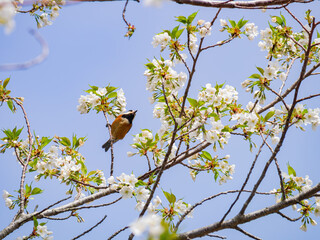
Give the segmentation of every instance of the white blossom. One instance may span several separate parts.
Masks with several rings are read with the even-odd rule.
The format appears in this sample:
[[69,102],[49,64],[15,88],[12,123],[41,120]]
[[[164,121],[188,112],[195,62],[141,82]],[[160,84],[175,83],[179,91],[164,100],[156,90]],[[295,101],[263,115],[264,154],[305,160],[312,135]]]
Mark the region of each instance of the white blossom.
[[130,198],[133,196],[133,190],[132,188],[128,186],[124,186],[124,188],[123,186],[119,192],[122,196],[124,200],[125,199]]

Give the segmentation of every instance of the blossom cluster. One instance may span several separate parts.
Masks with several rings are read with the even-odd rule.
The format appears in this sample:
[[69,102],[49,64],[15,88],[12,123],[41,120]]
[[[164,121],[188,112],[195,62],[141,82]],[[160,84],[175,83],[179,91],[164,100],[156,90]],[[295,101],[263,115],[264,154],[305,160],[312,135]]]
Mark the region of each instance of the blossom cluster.
[[[31,163],[32,169],[33,170],[37,171],[38,175],[35,176],[35,180],[38,181],[43,177],[52,176],[56,176],[60,181],[65,182],[71,181],[73,179],[81,179],[82,175],[86,175],[87,180],[92,180],[100,186],[106,186],[106,180],[104,175],[101,170],[91,171],[87,176],[86,173],[86,169],[84,165],[84,158],[80,153],[76,152],[70,155],[63,153],[71,151],[68,147],[60,145],[59,147],[55,146],[51,146],[48,153],[43,153],[43,156],[41,158]],[[62,151],[62,155],[60,157],[58,151]]]
[[52,240],[53,238],[53,236],[49,236],[53,233],[52,231],[48,231],[47,226],[45,225],[41,225],[39,224],[36,229],[36,233],[45,240]]
[[2,196],[5,202],[5,205],[9,208],[12,206],[13,202],[10,198],[12,196],[5,190],[3,190],[3,194]]
[[202,38],[207,37],[205,36],[210,36],[211,34],[211,29],[212,31],[211,24],[210,22],[206,22],[203,20],[198,20],[197,24],[199,25],[199,33]]
[[164,229],[163,225],[162,224],[162,219],[159,215],[153,214],[149,214],[145,216],[143,216],[132,223],[130,225],[130,229],[135,236],[140,236],[143,232],[148,231],[148,234],[152,237],[156,239],[158,239],[161,234],[163,233]]
[[170,42],[171,40],[171,38],[167,32],[163,32],[165,33],[161,33],[154,36],[153,39],[152,43],[153,47],[157,47],[159,44],[161,47],[162,52]]
[[245,31],[245,33],[247,36],[249,40],[253,40],[257,35],[258,37],[258,27],[254,25],[256,24],[253,23],[246,23],[244,27]]
[[184,86],[185,82],[186,82],[187,76],[184,72],[177,73],[173,68],[175,64],[170,60],[159,60],[155,59],[146,65],[148,69],[144,73],[147,79],[146,89],[151,92],[162,92],[162,85],[167,93],[175,93]]
[[110,112],[112,114],[119,114],[126,111],[126,98],[124,92],[122,88],[115,92],[116,88],[108,86],[109,87],[100,88],[93,86],[86,92],[89,92],[89,95],[83,95],[78,99],[79,104],[76,109],[82,114],[88,113],[91,109],[95,109],[97,112],[102,111]]
[[0,24],[4,25],[5,27],[5,33],[9,34],[13,29],[15,25],[14,17],[16,13],[16,9],[13,1],[11,0],[2,0],[0,3]]
[[230,155],[226,155],[226,156],[222,158],[218,158],[218,156],[212,157],[210,153],[204,151],[200,154],[197,154],[189,158],[188,164],[191,168],[190,170],[190,174],[191,178],[195,181],[196,180],[196,176],[202,171],[208,171],[206,172],[212,171],[214,174],[215,181],[219,179],[219,184],[222,185],[222,184],[227,182],[227,180],[233,180],[232,175],[234,174],[235,170],[235,166],[234,164],[230,165],[227,160],[228,159],[230,158]]
[[126,199],[135,196],[138,202],[139,201],[143,201],[147,200],[150,194],[150,191],[142,186],[138,186],[136,187],[137,182],[138,184],[138,179],[136,178],[134,174],[128,175],[124,173],[123,173],[118,177],[111,176],[106,180],[110,184],[110,188],[115,190],[119,190],[119,192],[122,196],[122,198]]

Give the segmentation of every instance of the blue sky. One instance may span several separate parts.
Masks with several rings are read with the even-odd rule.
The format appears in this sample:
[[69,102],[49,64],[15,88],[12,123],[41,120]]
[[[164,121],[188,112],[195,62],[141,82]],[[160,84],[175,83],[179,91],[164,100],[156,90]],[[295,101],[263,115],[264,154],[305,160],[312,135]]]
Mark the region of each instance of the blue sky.
[[[119,176],[122,172],[133,173],[138,176],[147,170],[146,160],[138,157],[128,158],[126,152],[131,150],[132,136],[147,128],[156,132],[160,125],[159,120],[153,118],[152,111],[153,107],[148,100],[150,93],[145,90],[144,64],[155,56],[159,57],[159,48],[153,48],[151,42],[154,35],[166,29],[171,29],[178,24],[174,20],[174,16],[187,15],[199,10],[197,18],[211,21],[217,9],[204,8],[167,3],[162,8],[147,8],[135,2],[130,2],[127,11],[127,20],[136,26],[137,30],[130,40],[123,37],[126,31],[122,16],[123,2],[106,2],[104,3],[83,3],[65,7],[60,11],[60,15],[51,26],[38,30],[48,43],[50,48],[50,55],[43,63],[26,70],[0,73],[0,79],[11,77],[10,87],[13,96],[22,96],[26,99],[24,103],[33,130],[40,136],[64,136],[71,137],[73,133],[89,138],[80,152],[85,156],[88,169],[103,169],[108,176],[110,156],[100,148],[108,137],[103,115],[92,113],[82,116],[76,109],[78,99],[90,85],[105,86],[109,84],[123,89],[127,98],[127,109],[138,109],[134,124],[126,138],[115,145],[115,176]],[[239,102],[245,105],[252,97],[241,88],[241,82],[256,71],[255,66],[266,67],[265,52],[261,52],[258,45],[259,37],[253,41],[238,39],[226,46],[205,52],[201,56],[191,91],[190,96],[195,98],[199,90],[207,83],[227,83],[235,87],[239,93]],[[161,182],[161,188],[192,204],[206,197],[222,191],[240,188],[256,152],[250,153],[248,144],[239,137],[233,136],[224,150],[219,150],[217,154],[222,155],[231,154],[230,163],[237,165],[233,180],[221,186],[214,182],[213,176],[204,174],[198,176],[196,183],[191,180],[188,170],[178,167],[165,172]],[[80,214],[86,221],[79,225],[74,218],[64,222],[47,222],[48,228],[54,232],[55,239],[70,239],[93,225],[106,214],[109,215],[104,223],[82,239],[104,239],[137,218],[138,212],[134,210],[135,203],[134,199],[120,201],[117,205],[92,211],[85,210]],[[296,169],[297,174],[303,177],[308,174],[314,183],[319,183],[320,179],[318,170],[320,166],[319,131],[312,131],[310,127],[306,127],[306,133],[293,128],[289,131],[286,141],[278,158],[281,167],[284,171],[288,162]],[[0,63],[22,62],[38,54],[41,50],[38,44],[27,31],[36,27],[34,19],[26,14],[16,16],[16,27],[13,33],[7,36],[0,30]],[[319,235],[319,226],[309,226],[307,234],[299,230],[300,222],[293,223],[287,222],[280,217],[273,215],[242,226],[246,230],[264,239],[285,239],[296,240],[305,238],[314,239]],[[180,231],[188,230],[215,222],[221,217],[236,196],[230,195],[199,207],[195,212],[193,219],[186,220]],[[5,189],[11,193],[19,187],[21,169],[10,151],[0,156],[0,190]],[[57,180],[47,180],[32,183],[46,190],[30,204],[30,210],[38,203],[40,209],[64,197],[67,187],[59,184]],[[243,17],[259,26],[259,30],[266,28],[269,16],[280,12],[272,11],[223,10],[219,18],[238,20]],[[0,129],[19,127],[24,125],[22,113],[11,114],[5,106],[0,108]],[[294,4],[290,8],[300,19],[309,7],[313,10],[312,15],[320,18],[319,1],[308,5]],[[273,165],[259,191],[269,191],[278,186],[278,180],[275,174],[275,167]],[[320,88],[318,77],[313,77],[306,81],[302,89],[301,96],[316,93]],[[2,202],[0,206],[0,229],[6,227],[14,215],[14,211],[9,211]],[[274,203],[274,198],[256,197],[248,211],[253,211]],[[226,33],[220,33],[216,24],[206,43],[215,42],[226,38]],[[33,226],[29,223],[10,235],[7,239],[14,239],[19,236],[30,234]],[[218,233],[231,239],[249,239],[235,230],[227,230]],[[269,151],[264,151],[255,171],[260,172],[269,155]],[[311,108],[319,107],[319,99],[309,101],[307,106]],[[113,196],[99,200],[100,203],[110,202],[119,196]],[[297,71],[293,70],[288,81],[293,82],[297,77]],[[289,208],[285,212],[292,217],[299,216]],[[252,186],[258,175],[256,173],[249,183],[248,188]],[[116,239],[126,239],[129,232],[125,232]],[[157,193],[165,203],[164,195],[159,190]],[[290,23],[296,25],[290,17],[285,15]],[[28,182],[32,181],[34,174],[27,177]],[[22,137],[26,137],[25,128]],[[245,201],[244,195],[240,200]]]

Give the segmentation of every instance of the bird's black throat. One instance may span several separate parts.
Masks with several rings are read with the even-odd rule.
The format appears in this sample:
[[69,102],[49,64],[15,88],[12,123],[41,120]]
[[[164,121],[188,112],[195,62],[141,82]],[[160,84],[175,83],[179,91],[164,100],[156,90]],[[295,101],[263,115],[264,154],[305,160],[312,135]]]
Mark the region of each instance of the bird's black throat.
[[129,123],[132,124],[132,122],[135,116],[135,113],[126,113],[128,114],[123,114],[122,117],[128,119]]

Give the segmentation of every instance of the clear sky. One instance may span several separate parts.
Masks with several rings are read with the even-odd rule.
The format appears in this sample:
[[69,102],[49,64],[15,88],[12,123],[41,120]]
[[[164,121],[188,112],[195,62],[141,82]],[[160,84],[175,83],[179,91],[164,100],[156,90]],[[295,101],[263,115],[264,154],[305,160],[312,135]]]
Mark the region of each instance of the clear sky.
[[[126,138],[115,146],[115,177],[123,172],[128,174],[132,172],[137,176],[147,171],[146,159],[136,157],[128,158],[126,153],[131,150],[132,136],[147,128],[157,131],[160,125],[159,120],[152,117],[153,106],[147,101],[151,94],[145,90],[146,79],[143,74],[147,60],[159,55],[159,48],[153,48],[151,42],[154,35],[165,29],[171,29],[178,24],[174,20],[174,16],[187,15],[199,10],[197,18],[211,21],[217,10],[169,3],[160,8],[148,8],[135,2],[129,2],[126,17],[137,29],[130,41],[123,36],[126,31],[122,16],[123,2],[105,2],[103,3],[83,3],[65,7],[60,11],[60,15],[51,26],[38,30],[48,43],[50,48],[50,55],[43,63],[26,70],[0,73],[0,79],[11,77],[9,87],[12,91],[12,96],[22,96],[26,99],[24,103],[33,130],[40,136],[62,136],[71,137],[73,133],[89,138],[80,152],[86,157],[86,163],[89,170],[102,169],[108,176],[110,156],[100,148],[108,137],[103,115],[92,113],[82,116],[76,109],[78,99],[90,85],[105,86],[109,84],[123,89],[127,98],[127,109],[138,109],[134,124]],[[252,98],[241,87],[240,83],[256,71],[255,66],[266,67],[265,52],[261,52],[258,45],[259,37],[253,41],[238,39],[223,47],[206,52],[201,56],[191,91],[189,96],[196,98],[198,91],[207,83],[227,83],[235,87],[239,93],[239,102],[245,105]],[[200,174],[194,183],[190,177],[188,170],[178,167],[171,169],[164,174],[160,185],[162,189],[173,192],[178,197],[189,203],[193,204],[204,198],[225,190],[238,189],[244,180],[257,149],[250,153],[248,144],[239,137],[233,136],[224,150],[218,150],[219,155],[231,154],[230,163],[237,165],[233,180],[221,186],[215,182],[212,175]],[[105,222],[83,239],[104,239],[137,218],[138,212],[134,210],[135,199],[122,200],[116,205],[96,210],[85,210],[79,213],[85,219],[85,223],[76,224],[76,218],[61,222],[47,222],[48,229],[54,232],[54,239],[71,239],[98,222],[105,214],[108,216]],[[309,175],[314,184],[320,181],[319,169],[320,165],[320,129],[313,131],[308,126],[305,133],[292,127],[278,158],[281,167],[284,171],[288,162],[296,169],[297,175],[302,176]],[[16,16],[16,27],[12,34],[6,35],[0,30],[0,64],[25,61],[37,55],[41,50],[38,44],[28,32],[29,28],[36,28],[35,20],[27,14],[20,14]],[[307,234],[299,230],[300,222],[292,223],[286,221],[276,214],[242,226],[246,230],[264,239],[317,239],[320,232],[319,226],[309,226]],[[200,206],[194,213],[194,218],[186,220],[181,227],[183,231],[207,225],[219,220],[236,196],[229,195]],[[19,187],[21,168],[10,151],[8,153],[0,155],[0,190],[5,189],[11,193]],[[30,204],[30,210],[38,203],[40,209],[64,197],[67,187],[55,180],[41,181],[32,183],[44,189],[44,193],[37,196]],[[259,30],[267,27],[269,16],[280,12],[274,11],[223,10],[219,18],[238,20],[243,17],[259,26]],[[0,129],[23,127],[23,116],[20,111],[13,115],[4,105],[0,110]],[[307,5],[295,4],[289,7],[301,20],[307,8],[312,9],[312,15],[320,19],[320,1]],[[269,191],[278,187],[278,180],[273,165],[259,191]],[[6,228],[16,212],[6,208],[4,202],[0,203],[0,229]],[[304,83],[301,96],[320,92],[320,83],[318,77],[314,77]],[[275,203],[274,198],[257,197],[247,211],[252,211]],[[14,239],[19,236],[30,234],[32,230],[32,223],[28,223],[10,235],[7,239]],[[252,186],[270,153],[266,150],[257,164],[256,173],[249,183],[248,188]],[[212,35],[205,43],[216,42],[225,38],[227,33],[220,33],[218,24],[213,27]],[[235,230],[226,230],[217,233],[230,239],[249,239]],[[319,98],[309,102],[307,106],[311,108],[319,107]],[[297,78],[297,71],[293,70],[287,81],[292,82]],[[115,195],[98,201],[100,203],[110,202],[119,196]],[[284,212],[293,217],[298,217],[297,213],[289,209]],[[126,239],[129,232],[125,232],[115,239]],[[296,26],[292,19],[285,14],[288,22]],[[157,194],[165,202],[163,194],[158,190]],[[32,181],[34,174],[27,177],[28,182]],[[26,127],[22,135],[26,138]],[[237,213],[237,206],[232,214]]]

